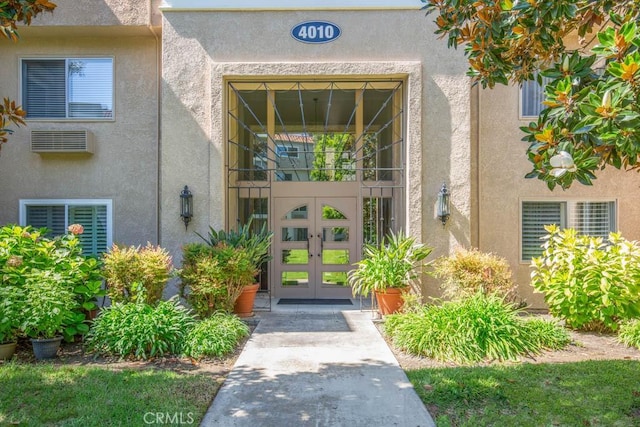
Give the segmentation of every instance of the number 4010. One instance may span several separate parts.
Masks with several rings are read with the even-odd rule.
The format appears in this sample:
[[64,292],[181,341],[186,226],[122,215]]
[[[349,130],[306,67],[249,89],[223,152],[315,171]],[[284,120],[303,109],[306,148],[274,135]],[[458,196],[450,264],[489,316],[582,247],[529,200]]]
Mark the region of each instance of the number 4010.
[[297,36],[301,39],[332,39],[335,34],[335,30],[333,26],[329,25],[314,25],[316,26],[308,25],[304,25],[300,27]]

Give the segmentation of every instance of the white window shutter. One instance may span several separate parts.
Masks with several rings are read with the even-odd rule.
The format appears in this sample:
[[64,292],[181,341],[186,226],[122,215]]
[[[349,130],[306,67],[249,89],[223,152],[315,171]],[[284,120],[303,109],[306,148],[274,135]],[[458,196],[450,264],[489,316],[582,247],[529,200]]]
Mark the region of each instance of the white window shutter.
[[559,202],[546,202],[528,201],[522,203],[522,223],[521,227],[522,237],[522,249],[521,260],[527,261],[542,254],[542,242],[541,238],[548,233],[544,228],[545,225],[556,224],[563,227],[563,203]]

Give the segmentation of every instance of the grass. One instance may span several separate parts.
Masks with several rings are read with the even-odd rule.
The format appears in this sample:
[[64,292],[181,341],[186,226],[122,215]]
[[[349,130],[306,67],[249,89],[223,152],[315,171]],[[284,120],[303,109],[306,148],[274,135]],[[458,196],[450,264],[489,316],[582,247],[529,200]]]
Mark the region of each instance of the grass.
[[32,364],[6,363],[0,366],[0,425],[112,426],[157,424],[159,416],[163,421],[172,420],[174,424],[187,423],[191,419],[195,421],[189,424],[198,425],[221,384],[212,376],[173,372],[169,370],[137,369],[114,370],[96,367],[72,366],[59,366],[51,364]]
[[407,374],[438,426],[591,426],[640,426],[640,361],[608,360],[558,364],[527,364],[409,370]]

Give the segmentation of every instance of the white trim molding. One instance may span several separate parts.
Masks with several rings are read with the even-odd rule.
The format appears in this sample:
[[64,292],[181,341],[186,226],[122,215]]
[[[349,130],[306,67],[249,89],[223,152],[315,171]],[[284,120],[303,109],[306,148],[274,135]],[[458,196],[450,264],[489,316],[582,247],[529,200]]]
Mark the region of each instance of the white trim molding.
[[420,10],[425,4],[419,0],[296,0],[273,0],[269,1],[261,0],[163,0],[159,10],[165,11],[216,10],[236,11],[247,10],[259,11],[266,10],[367,10],[401,9]]

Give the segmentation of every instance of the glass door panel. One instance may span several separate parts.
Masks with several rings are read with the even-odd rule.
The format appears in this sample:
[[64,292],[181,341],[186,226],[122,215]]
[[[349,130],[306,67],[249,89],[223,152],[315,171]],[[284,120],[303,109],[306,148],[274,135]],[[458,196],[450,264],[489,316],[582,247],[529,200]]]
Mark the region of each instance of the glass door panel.
[[291,198],[287,197],[274,199],[276,218],[280,221],[276,228],[278,232],[275,243],[276,263],[275,292],[277,297],[302,298],[351,298],[351,290],[346,285],[347,272],[355,261],[357,240],[349,238],[349,230],[356,227],[357,209],[357,197],[319,198]]

